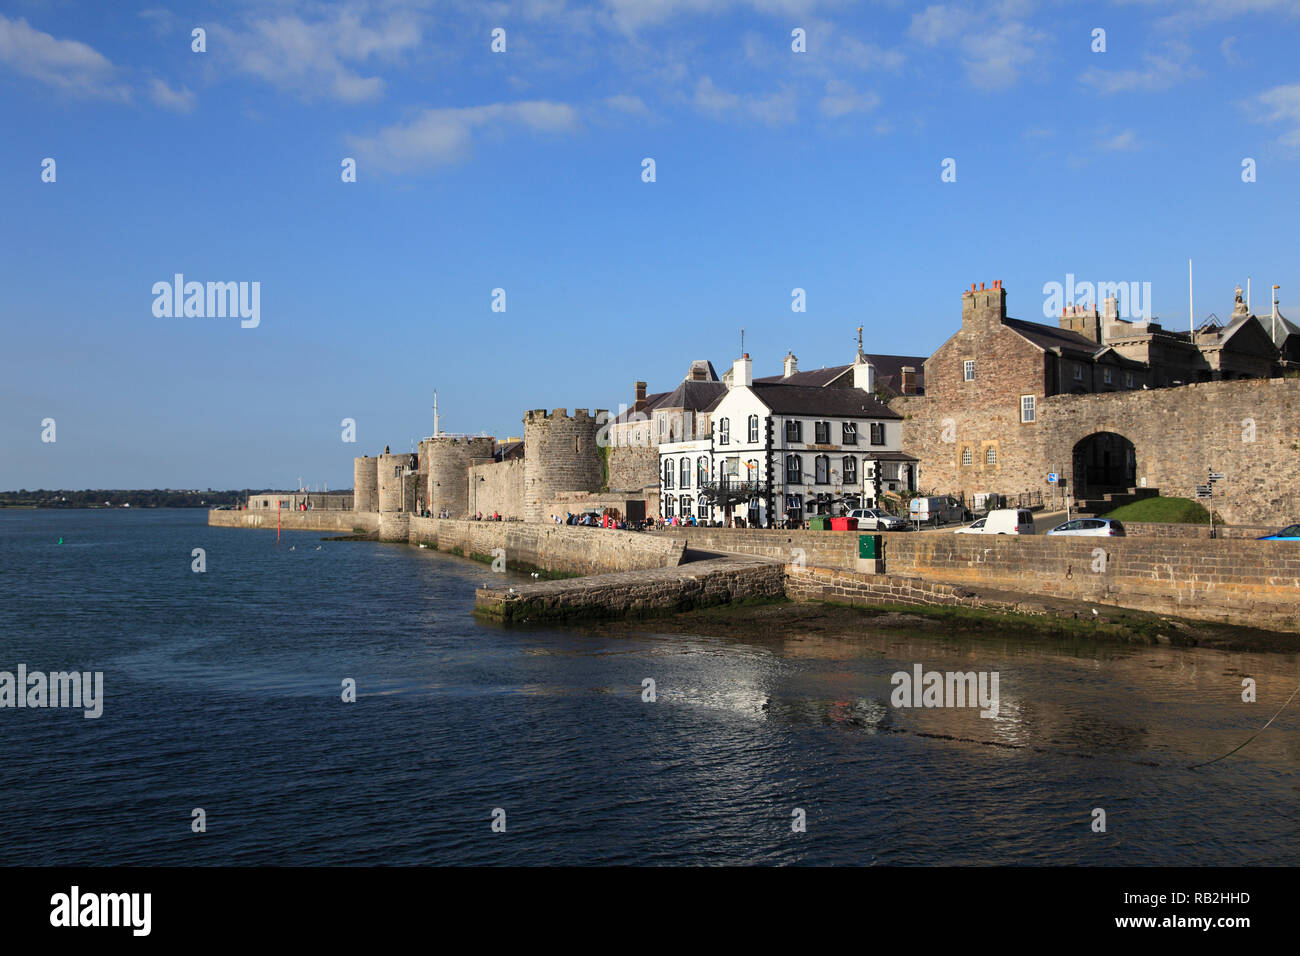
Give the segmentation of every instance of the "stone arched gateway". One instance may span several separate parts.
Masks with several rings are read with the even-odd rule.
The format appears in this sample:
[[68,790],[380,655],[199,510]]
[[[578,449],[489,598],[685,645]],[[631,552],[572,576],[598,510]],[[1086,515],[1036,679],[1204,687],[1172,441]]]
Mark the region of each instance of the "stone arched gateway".
[[1099,430],[1081,439],[1072,448],[1070,476],[1072,495],[1075,499],[1096,499],[1108,494],[1118,494],[1138,486],[1136,449],[1134,443],[1119,433]]

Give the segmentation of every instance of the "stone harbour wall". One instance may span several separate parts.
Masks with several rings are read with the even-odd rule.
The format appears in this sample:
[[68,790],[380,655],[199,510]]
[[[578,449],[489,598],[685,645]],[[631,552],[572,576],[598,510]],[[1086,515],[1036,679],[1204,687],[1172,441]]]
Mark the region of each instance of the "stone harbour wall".
[[741,559],[704,561],[677,568],[598,575],[577,580],[555,581],[513,586],[481,588],[476,592],[475,613],[508,622],[639,617],[679,612],[695,608],[750,600],[779,599],[784,596],[784,570],[778,563]]
[[[314,510],[306,512],[281,512],[280,517],[280,527],[284,530],[328,531],[346,533],[378,532],[380,524],[379,513],[368,513]],[[208,525],[214,527],[256,528],[274,531],[278,525],[276,511],[256,511],[210,510],[208,514]]]
[[[885,573],[945,584],[1079,600],[1217,622],[1244,622],[1277,630],[1300,631],[1300,543],[1232,538],[1125,537],[1117,538],[974,535],[898,532],[884,534]],[[764,556],[795,564],[803,562],[806,566],[856,572],[859,532],[792,532],[761,529],[672,528],[662,534],[684,540],[693,549]]]
[[464,555],[492,555],[496,549],[504,549],[507,566],[527,566],[576,575],[601,574],[618,571],[640,571],[678,566],[684,555],[685,542],[652,534],[570,526],[497,521],[462,521],[413,517],[410,521],[409,542],[429,544],[443,551],[458,551]]

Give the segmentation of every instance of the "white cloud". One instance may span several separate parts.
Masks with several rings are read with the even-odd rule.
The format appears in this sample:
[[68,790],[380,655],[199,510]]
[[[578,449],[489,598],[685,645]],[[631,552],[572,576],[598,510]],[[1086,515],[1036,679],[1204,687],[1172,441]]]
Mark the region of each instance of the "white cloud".
[[808,16],[819,6],[842,5],[843,0],[838,3],[833,0],[601,0],[606,15],[616,28],[629,34],[643,27],[659,25],[671,19],[700,14],[721,14],[734,7],[744,7],[753,12],[776,17]]
[[1184,80],[1196,78],[1204,74],[1199,68],[1186,64],[1179,55],[1149,55],[1143,57],[1145,66],[1140,69],[1103,70],[1095,67],[1088,70],[1080,77],[1081,81],[1102,93],[1110,94],[1125,92],[1156,92],[1165,90]]
[[0,14],[0,63],[21,74],[35,79],[75,96],[125,101],[130,99],[130,88],[114,82],[115,69],[109,60],[87,44],[74,40],[60,39],[31,27],[25,19],[11,20]]
[[348,137],[347,141],[363,163],[398,172],[462,161],[470,155],[476,134],[480,131],[521,127],[544,133],[572,132],[579,125],[577,112],[570,105],[549,101],[526,101],[461,108],[436,108],[426,110],[410,122],[386,127],[371,137]]
[[1279,85],[1259,94],[1247,105],[1257,122],[1285,125],[1292,128],[1283,132],[1278,140],[1287,147],[1300,149],[1300,84]]
[[155,78],[151,80],[149,92],[152,100],[162,107],[180,112],[188,112],[194,108],[196,101],[195,95],[186,87],[175,91],[163,80]]
[[347,10],[338,12],[332,20],[307,21],[294,15],[253,19],[243,31],[216,26],[209,30],[222,40],[218,48],[233,51],[236,69],[261,78],[279,88],[310,98],[322,96],[346,102],[360,102],[380,97],[386,88],[382,78],[360,72],[373,60],[392,60],[421,43],[421,31],[412,16],[397,13],[368,26],[357,13]]
[[872,92],[858,92],[844,82],[831,80],[826,85],[826,94],[819,103],[822,114],[832,118],[837,118],[856,112],[868,112],[876,108],[880,102],[879,96]]
[[911,38],[927,46],[951,45],[958,49],[969,80],[977,89],[992,90],[1007,88],[1016,84],[1024,71],[1032,67],[1042,56],[1049,39],[1047,34],[1012,16],[1019,9],[1013,5],[993,6],[980,16],[967,7],[940,4],[928,7],[922,12],[913,16],[908,33]]
[[909,36],[927,46],[933,46],[948,42],[975,27],[977,20],[971,11],[951,5],[938,4],[927,7],[923,12],[914,15],[909,28]]
[[709,76],[704,76],[697,83],[695,94],[695,105],[703,111],[718,114],[733,110],[740,106],[741,101],[739,96],[719,89]]
[[1133,130],[1125,130],[1104,140],[1099,144],[1099,148],[1106,151],[1133,151],[1141,148],[1137,135]]
[[644,114],[648,111],[643,101],[638,96],[620,94],[606,97],[603,102],[609,107],[620,112],[631,114]]
[[797,118],[797,99],[794,92],[788,89],[765,95],[755,95],[743,96],[723,90],[716,85],[710,76],[704,76],[697,83],[693,101],[697,108],[718,118],[734,116],[746,117],[770,125],[792,124]]

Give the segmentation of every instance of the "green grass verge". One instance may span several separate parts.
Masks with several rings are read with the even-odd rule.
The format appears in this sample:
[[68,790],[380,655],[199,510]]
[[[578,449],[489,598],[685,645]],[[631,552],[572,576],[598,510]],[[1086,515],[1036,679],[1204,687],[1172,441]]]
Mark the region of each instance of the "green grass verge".
[[1206,509],[1195,500],[1176,497],[1165,497],[1161,496],[1144,499],[1124,505],[1100,517],[1133,522],[1178,523],[1209,524],[1209,515]]

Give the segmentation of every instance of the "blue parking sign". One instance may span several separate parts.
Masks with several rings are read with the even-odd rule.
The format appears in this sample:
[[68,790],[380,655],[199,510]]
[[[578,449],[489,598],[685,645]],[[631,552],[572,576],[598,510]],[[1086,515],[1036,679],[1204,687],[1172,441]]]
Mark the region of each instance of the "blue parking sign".
[[1058,479],[1058,473],[1048,473],[1048,483],[1057,483]]

